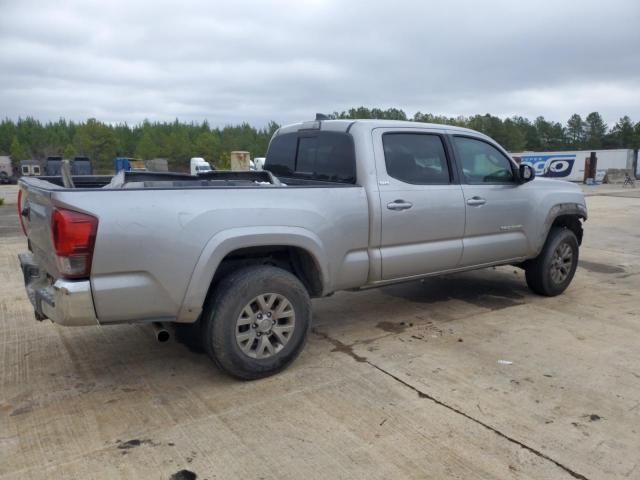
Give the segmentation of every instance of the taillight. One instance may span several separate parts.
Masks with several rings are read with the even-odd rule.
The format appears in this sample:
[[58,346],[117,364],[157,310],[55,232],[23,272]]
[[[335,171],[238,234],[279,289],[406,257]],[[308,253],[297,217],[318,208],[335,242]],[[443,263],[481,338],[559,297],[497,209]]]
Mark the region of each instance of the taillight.
[[58,269],[62,275],[68,278],[88,277],[90,275],[93,250],[98,224],[97,218],[87,214],[65,209],[54,209],[52,217],[51,228]]
[[27,235],[26,228],[24,224],[24,222],[22,213],[22,197],[23,193],[22,189],[19,189],[18,193],[17,202],[18,216],[21,227],[22,230],[25,236]]

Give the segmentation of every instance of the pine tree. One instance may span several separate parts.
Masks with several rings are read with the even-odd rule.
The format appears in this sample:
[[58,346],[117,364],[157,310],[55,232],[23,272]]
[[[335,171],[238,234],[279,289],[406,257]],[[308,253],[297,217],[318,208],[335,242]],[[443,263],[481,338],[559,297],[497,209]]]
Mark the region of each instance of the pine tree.
[[591,112],[586,118],[586,147],[594,149],[601,148],[604,137],[606,135],[608,127],[598,112]]
[[25,152],[25,150],[18,140],[18,139],[15,135],[10,147],[10,155],[12,160],[16,162],[27,159],[28,156]]

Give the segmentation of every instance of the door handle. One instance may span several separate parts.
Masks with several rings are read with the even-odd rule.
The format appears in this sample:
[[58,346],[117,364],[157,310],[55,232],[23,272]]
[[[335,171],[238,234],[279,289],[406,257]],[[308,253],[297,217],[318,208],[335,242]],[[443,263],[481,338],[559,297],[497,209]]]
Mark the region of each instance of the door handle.
[[474,206],[480,206],[485,204],[487,200],[483,198],[478,196],[475,196],[467,200],[467,205]]
[[401,199],[398,199],[393,202],[391,202],[387,204],[387,208],[390,210],[399,211],[408,209],[412,207],[414,205],[410,202],[408,202]]

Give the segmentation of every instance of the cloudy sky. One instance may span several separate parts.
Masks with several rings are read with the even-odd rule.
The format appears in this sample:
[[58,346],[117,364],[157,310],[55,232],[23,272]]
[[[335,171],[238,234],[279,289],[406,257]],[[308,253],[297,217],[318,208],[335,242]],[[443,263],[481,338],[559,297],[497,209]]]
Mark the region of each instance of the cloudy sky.
[[246,120],[258,126],[272,119],[282,123],[311,118],[315,112],[330,112],[360,105],[403,108],[410,116],[417,111],[451,115],[466,115],[488,112],[502,116],[523,115],[532,118],[541,115],[564,123],[571,113],[601,112],[610,124],[625,113],[640,121],[640,0],[587,0],[421,1],[280,0],[266,1],[221,0],[141,1],[135,0],[67,1],[0,0],[0,117],[33,116],[43,120],[64,118],[80,120],[92,117],[111,122],[151,120],[208,120],[214,126]]

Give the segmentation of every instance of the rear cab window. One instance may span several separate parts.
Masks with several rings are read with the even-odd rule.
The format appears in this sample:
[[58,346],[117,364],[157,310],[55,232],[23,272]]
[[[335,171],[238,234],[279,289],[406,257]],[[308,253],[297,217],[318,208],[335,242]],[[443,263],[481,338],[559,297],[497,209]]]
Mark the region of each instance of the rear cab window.
[[271,142],[265,162],[264,168],[279,177],[350,184],[356,184],[356,171],[354,146],[352,137],[347,133],[342,132],[299,130],[301,131],[282,134],[275,136]]

